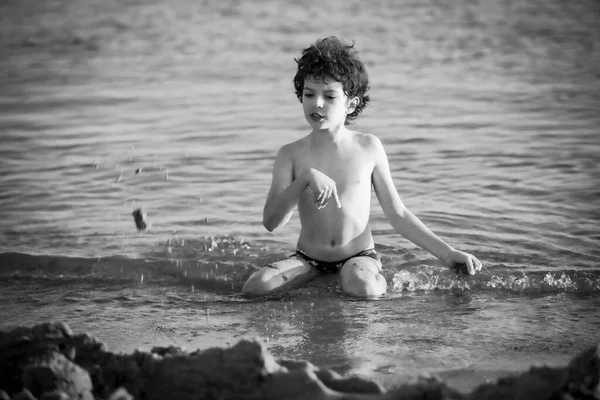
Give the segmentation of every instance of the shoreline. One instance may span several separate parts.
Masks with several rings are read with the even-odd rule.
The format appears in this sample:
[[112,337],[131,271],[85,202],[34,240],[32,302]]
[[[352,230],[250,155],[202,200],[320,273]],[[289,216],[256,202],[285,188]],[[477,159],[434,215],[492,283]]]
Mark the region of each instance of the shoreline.
[[565,367],[533,366],[526,372],[503,375],[503,371],[488,372],[490,382],[480,385],[468,392],[458,391],[451,383],[465,378],[461,371],[394,380],[382,384],[359,376],[343,376],[331,370],[319,368],[307,361],[275,358],[261,341],[243,339],[227,348],[216,347],[189,352],[177,347],[156,347],[151,350],[117,354],[108,351],[107,346],[88,333],[75,333],[63,322],[48,322],[30,327],[22,327],[0,332],[0,399],[31,398],[130,399],[137,398],[156,399],[171,398],[184,400],[193,398],[252,399],[402,399],[464,399],[522,398],[553,399],[579,398],[584,395],[591,399],[600,398],[600,344],[592,346],[572,359]]

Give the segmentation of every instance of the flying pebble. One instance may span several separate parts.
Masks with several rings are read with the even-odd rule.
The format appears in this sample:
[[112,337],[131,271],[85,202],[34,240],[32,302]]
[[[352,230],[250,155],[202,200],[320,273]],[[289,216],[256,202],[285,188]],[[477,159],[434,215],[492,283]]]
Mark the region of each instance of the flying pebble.
[[137,209],[132,213],[134,220],[134,221],[139,232],[146,231],[147,227],[146,221],[147,213],[142,211],[141,209]]

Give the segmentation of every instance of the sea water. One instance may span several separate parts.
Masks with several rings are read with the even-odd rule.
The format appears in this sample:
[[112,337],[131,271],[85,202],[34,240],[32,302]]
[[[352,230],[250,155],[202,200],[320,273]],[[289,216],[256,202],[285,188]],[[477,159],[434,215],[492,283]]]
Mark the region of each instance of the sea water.
[[[0,3],[0,329],[52,320],[65,320],[75,331],[91,331],[116,352],[169,344],[193,349],[229,345],[244,337],[259,337],[276,356],[300,358],[342,373],[358,373],[387,383],[420,372],[440,373],[464,389],[489,379],[491,371],[522,371],[533,363],[563,365],[576,353],[600,340],[600,166],[600,7],[595,0],[429,1],[319,1],[7,0]],[[280,146],[309,133],[291,83],[301,51],[317,39],[331,34],[355,44],[370,73],[372,101],[352,128],[379,136],[386,148],[394,181],[405,204],[447,243],[476,255],[486,266],[476,277],[459,275],[392,230],[373,194],[371,228],[384,264],[389,294],[376,301],[354,300],[342,294],[336,276],[326,276],[285,294],[253,300],[239,296],[242,283],[255,269],[293,253],[299,229],[297,214],[284,228],[269,234],[262,226],[262,208],[270,183],[273,159]],[[131,212],[140,208],[147,213],[148,231],[137,232]]]

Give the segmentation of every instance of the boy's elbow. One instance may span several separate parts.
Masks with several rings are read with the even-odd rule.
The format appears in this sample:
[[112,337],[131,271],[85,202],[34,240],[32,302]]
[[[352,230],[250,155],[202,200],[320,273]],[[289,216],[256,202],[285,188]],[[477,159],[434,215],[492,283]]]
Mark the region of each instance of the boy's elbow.
[[263,225],[269,232],[273,232],[274,231],[280,227],[285,225],[288,221],[289,220],[289,216],[282,218],[284,219],[279,219],[279,218],[275,216],[271,216],[270,218],[265,217],[264,219],[263,217]]
[[402,204],[396,207],[396,212],[401,218],[405,219],[411,216],[412,214],[409,209],[405,207],[404,204]]
[[403,202],[398,198],[397,200],[392,203],[392,206],[393,212],[401,218],[406,218],[410,212]]
[[271,219],[270,219],[265,216],[264,218],[263,216],[263,226],[268,230],[266,231],[273,232],[276,228],[276,226]]
[[264,223],[263,221],[263,226],[268,230],[266,231],[273,232],[275,230],[275,226],[270,225],[272,224]]
[[281,227],[287,224],[291,216],[291,212],[287,214],[282,215],[275,213],[274,214],[266,213],[263,214],[263,225],[270,233]]
[[385,215],[388,219],[392,220],[401,219],[405,219],[410,212],[401,201],[396,201],[398,202],[393,202],[387,206],[382,207]]

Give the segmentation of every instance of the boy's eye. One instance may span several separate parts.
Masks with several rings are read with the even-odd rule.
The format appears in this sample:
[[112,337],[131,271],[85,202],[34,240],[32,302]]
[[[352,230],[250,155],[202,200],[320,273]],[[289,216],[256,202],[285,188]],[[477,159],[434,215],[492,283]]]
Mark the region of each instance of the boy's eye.
[[313,95],[314,94],[308,93],[304,93],[304,97],[312,97]]
[[327,96],[328,99],[332,100],[336,98],[335,96]]

